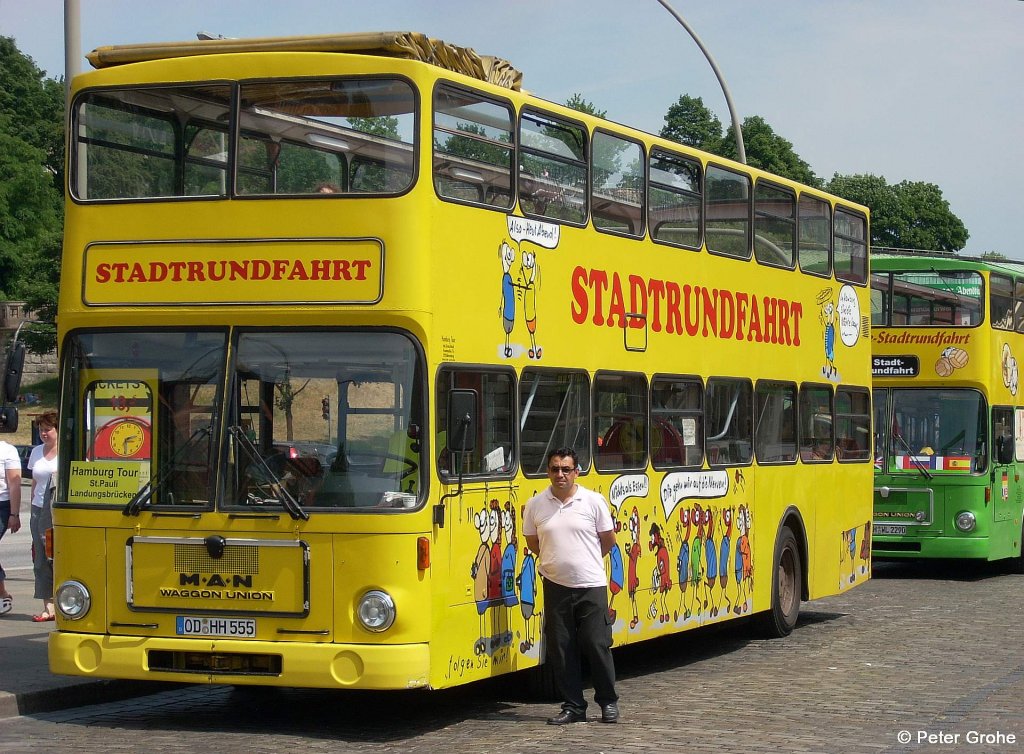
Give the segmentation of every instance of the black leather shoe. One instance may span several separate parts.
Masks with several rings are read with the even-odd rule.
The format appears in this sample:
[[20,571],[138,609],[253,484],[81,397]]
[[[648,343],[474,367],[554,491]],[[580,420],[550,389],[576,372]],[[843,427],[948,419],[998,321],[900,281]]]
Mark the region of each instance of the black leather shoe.
[[619,718],[619,710],[617,704],[615,702],[602,706],[602,714],[601,721],[604,723],[617,723]]
[[586,722],[586,713],[577,712],[567,709],[563,709],[560,714],[547,720],[547,723],[551,725],[563,725],[573,723]]

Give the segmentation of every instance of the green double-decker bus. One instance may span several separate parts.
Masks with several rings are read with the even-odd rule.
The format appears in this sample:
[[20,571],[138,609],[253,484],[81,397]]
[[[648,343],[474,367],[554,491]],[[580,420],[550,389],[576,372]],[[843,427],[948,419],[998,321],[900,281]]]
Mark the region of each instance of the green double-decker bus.
[[1024,263],[969,258],[950,254],[874,248],[872,259],[872,335],[875,465],[872,555],[876,558],[957,558],[1009,562],[1017,572],[1024,572],[1022,509],[1024,502],[1024,391],[1017,361],[1024,358]]

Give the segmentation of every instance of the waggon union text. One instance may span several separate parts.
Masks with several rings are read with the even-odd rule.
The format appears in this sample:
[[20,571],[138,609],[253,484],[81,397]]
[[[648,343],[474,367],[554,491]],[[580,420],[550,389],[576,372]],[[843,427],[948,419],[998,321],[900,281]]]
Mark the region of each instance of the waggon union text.
[[213,599],[236,600],[265,601],[273,601],[275,594],[271,591],[247,591],[227,590],[193,589],[160,588],[160,597]]

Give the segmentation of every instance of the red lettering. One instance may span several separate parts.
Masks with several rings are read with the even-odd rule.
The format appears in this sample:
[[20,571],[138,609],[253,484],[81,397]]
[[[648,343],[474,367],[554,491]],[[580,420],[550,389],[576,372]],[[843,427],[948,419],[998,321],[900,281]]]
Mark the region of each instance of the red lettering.
[[629,326],[635,328],[643,329],[647,313],[647,293],[644,279],[638,276],[629,275],[630,293],[630,313],[642,315],[642,317],[634,317],[630,318]]
[[352,260],[351,264],[356,270],[355,279],[361,281],[367,279],[366,270],[372,266],[371,260]]
[[587,278],[587,274],[582,266],[576,266],[571,273],[570,286],[573,301],[570,307],[570,311],[572,319],[576,324],[582,325],[586,320],[588,312],[588,297],[585,288]]
[[[682,334],[683,330],[682,316],[680,310],[681,294],[680,289],[677,283],[670,281],[666,283],[666,292],[667,296],[666,307],[666,332],[672,333]],[[683,289],[688,292],[690,286],[686,285]]]
[[96,282],[102,284],[110,281],[110,265],[106,263],[101,263],[97,265],[95,278]]
[[665,285],[664,281],[658,280],[650,280],[648,283],[648,290],[652,312],[652,317],[651,328],[653,332],[660,332],[662,327],[661,320],[661,303],[665,296]]
[[717,337],[717,325],[716,314],[719,291],[716,289],[712,291],[705,287],[701,291],[701,298],[703,309],[702,313],[703,317],[703,329],[702,333],[704,337],[708,336],[710,323],[710,332]]
[[602,311],[603,303],[603,291],[607,289],[608,285],[608,278],[606,272],[599,270],[591,270],[589,283],[594,295],[594,308],[593,323],[599,326],[604,324],[604,320]]
[[612,317],[617,317],[619,327],[625,328],[625,308],[620,280],[618,274],[614,273],[612,279],[611,301],[609,308],[608,317],[606,323],[609,327],[617,325]]

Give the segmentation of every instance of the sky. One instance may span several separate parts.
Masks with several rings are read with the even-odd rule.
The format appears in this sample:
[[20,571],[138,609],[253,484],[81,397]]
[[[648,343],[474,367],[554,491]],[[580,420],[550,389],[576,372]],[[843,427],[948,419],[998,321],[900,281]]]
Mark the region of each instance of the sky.
[[[1024,261],[1024,240],[1017,238],[1024,173],[1024,98],[1020,84],[1024,67],[1024,1],[1012,0],[668,0],[708,48],[724,78],[739,118],[760,115],[826,181],[836,174],[877,174],[893,185],[905,180],[935,183],[970,233],[964,253],[978,255],[992,250]],[[662,129],[666,110],[683,94],[701,98],[726,126],[732,121],[722,89],[704,55],[685,29],[655,0],[507,0],[497,3],[463,0],[115,0],[80,0],[80,46],[83,54],[102,45],[191,40],[201,31],[227,37],[285,36],[370,31],[416,31],[508,60],[524,74],[523,87],[544,99],[563,103],[576,92],[617,121],[655,134]],[[50,77],[65,75],[63,0],[0,0],[0,35],[9,36]],[[76,70],[90,68],[83,56]]]

